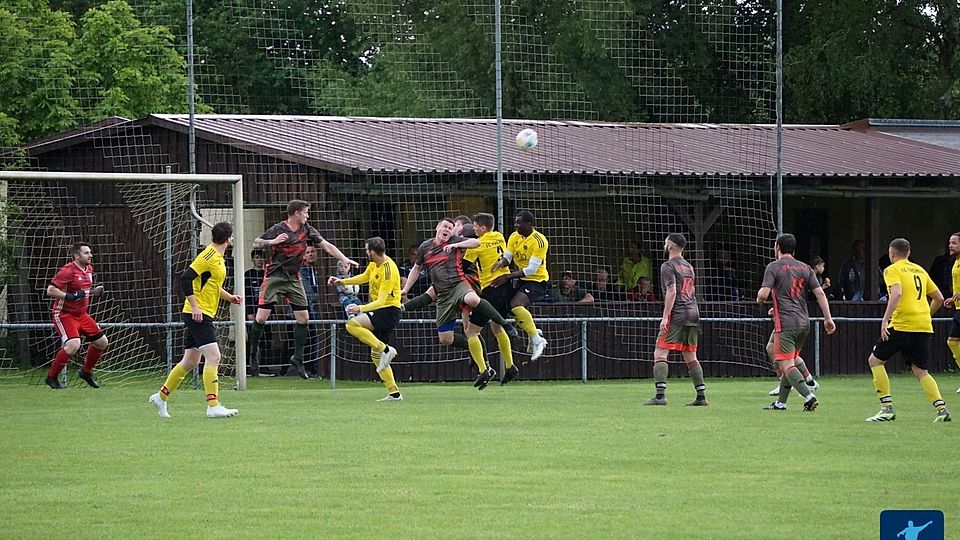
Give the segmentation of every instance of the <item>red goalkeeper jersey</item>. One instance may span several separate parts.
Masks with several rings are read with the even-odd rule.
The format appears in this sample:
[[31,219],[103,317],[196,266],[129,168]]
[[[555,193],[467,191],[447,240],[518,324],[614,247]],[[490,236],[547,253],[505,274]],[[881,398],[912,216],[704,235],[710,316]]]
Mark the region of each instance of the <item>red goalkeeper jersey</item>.
[[63,299],[54,299],[52,310],[53,314],[83,315],[87,313],[90,301],[90,293],[93,286],[93,267],[91,263],[84,269],[73,260],[60,269],[51,281],[51,284],[66,293],[74,293],[81,290],[86,291],[87,295],[82,299],[74,301],[67,301]]

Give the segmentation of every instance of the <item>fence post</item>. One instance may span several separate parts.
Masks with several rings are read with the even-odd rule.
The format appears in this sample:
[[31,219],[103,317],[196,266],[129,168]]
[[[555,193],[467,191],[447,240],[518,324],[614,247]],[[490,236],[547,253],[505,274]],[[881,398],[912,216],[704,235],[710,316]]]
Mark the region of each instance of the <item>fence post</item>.
[[582,381],[583,383],[587,383],[588,356],[587,351],[587,321],[581,321],[581,359]]
[[819,378],[821,374],[820,363],[820,326],[818,322],[814,320],[814,372],[817,378]]
[[336,389],[336,370],[337,334],[337,323],[330,323],[330,379],[331,389]]

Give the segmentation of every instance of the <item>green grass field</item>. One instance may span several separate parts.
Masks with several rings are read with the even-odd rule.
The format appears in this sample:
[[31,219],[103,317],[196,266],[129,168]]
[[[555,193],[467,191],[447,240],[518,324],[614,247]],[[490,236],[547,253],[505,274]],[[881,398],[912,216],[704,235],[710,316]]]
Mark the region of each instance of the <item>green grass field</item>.
[[[385,394],[380,384],[351,383],[330,391],[327,381],[255,380],[247,392],[223,391],[223,403],[241,410],[236,418],[206,419],[201,391],[190,389],[173,394],[170,419],[160,419],[147,401],[155,383],[59,391],[23,385],[0,387],[0,538],[144,538],[706,538],[877,538],[882,509],[942,509],[948,537],[957,538],[960,522],[957,458],[960,422],[933,424],[933,412],[912,376],[892,376],[898,416],[896,423],[868,424],[862,420],[879,409],[868,378],[824,378],[819,411],[804,413],[795,394],[786,413],[763,411],[774,378],[708,380],[709,408],[684,408],[694,393],[687,379],[671,380],[667,407],[640,406],[652,393],[652,381],[573,383],[519,383],[478,392],[467,384],[403,385],[404,403],[376,403]],[[937,376],[945,398],[960,414],[959,376]]]

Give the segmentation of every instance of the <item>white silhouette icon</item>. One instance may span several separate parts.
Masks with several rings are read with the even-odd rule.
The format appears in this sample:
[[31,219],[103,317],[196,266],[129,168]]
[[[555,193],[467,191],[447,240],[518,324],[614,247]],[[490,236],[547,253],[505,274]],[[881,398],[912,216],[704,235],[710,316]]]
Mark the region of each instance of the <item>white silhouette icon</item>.
[[897,535],[898,538],[903,536],[905,540],[917,540],[920,532],[933,523],[931,520],[922,526],[916,527],[912,520],[908,520],[907,527],[900,531]]

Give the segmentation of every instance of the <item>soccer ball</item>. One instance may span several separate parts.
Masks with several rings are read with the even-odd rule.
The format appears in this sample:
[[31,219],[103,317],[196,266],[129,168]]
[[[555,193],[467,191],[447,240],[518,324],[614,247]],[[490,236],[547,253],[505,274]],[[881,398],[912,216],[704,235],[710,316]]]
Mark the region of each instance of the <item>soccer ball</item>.
[[521,150],[530,151],[536,147],[538,143],[538,137],[537,132],[532,129],[528,128],[519,132],[516,137],[516,144]]
[[359,293],[360,289],[359,285],[344,285],[344,289],[346,293],[355,295]]

